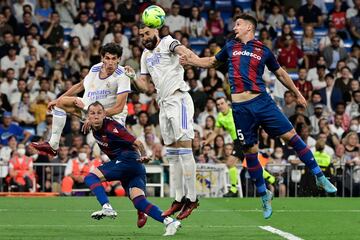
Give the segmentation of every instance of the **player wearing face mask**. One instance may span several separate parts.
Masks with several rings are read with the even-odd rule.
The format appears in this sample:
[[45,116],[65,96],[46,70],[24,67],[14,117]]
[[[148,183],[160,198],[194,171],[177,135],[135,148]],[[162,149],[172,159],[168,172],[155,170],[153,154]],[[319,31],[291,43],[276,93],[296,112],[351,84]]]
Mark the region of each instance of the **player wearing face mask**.
[[33,159],[25,155],[26,152],[25,147],[23,144],[19,144],[17,149],[15,153],[11,159],[10,158],[9,167],[10,183],[11,185],[15,185],[18,187],[18,191],[21,192],[32,191],[33,185],[34,176],[33,171]]
[[82,147],[79,151],[78,156],[77,158],[71,159],[68,162],[65,171],[65,176],[62,181],[61,186],[61,191],[63,195],[71,195],[72,190],[74,187],[78,188],[82,188],[86,187],[84,180],[85,176],[90,172],[90,166],[88,157],[86,153],[86,149]]

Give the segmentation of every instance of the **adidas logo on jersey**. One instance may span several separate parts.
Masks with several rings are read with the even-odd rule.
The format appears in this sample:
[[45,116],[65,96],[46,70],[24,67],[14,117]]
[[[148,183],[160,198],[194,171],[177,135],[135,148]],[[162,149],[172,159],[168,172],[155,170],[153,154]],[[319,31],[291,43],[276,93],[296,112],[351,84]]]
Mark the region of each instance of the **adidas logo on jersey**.
[[258,60],[261,60],[261,57],[259,55],[252,53],[249,52],[245,50],[243,51],[235,51],[233,52],[233,56],[243,55],[244,56],[249,56],[254,58]]

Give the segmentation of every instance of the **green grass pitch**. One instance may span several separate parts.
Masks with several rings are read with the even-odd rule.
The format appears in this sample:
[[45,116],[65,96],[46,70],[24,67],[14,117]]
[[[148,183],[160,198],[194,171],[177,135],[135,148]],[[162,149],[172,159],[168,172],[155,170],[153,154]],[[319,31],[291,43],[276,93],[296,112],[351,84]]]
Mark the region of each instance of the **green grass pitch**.
[[[286,239],[282,237],[259,228],[259,226],[270,226],[304,239],[342,239],[360,239],[360,200],[356,198],[293,198],[275,199],[273,203],[274,213],[270,220],[263,220],[259,199],[248,198],[246,199],[200,199],[200,206],[189,218],[182,221],[182,227],[172,239],[203,239],[210,240],[239,239]],[[99,240],[108,239],[161,239],[164,231],[163,225],[149,218],[147,224],[143,229],[138,229],[136,225],[136,212],[128,198],[111,198],[112,205],[118,212],[117,220],[105,219],[98,221],[89,218],[92,212],[100,209],[95,197],[83,197],[31,198],[20,198],[2,197],[0,201],[0,239],[84,239],[88,240],[93,239]],[[150,198],[150,201],[164,209],[168,207],[173,199],[167,198]]]

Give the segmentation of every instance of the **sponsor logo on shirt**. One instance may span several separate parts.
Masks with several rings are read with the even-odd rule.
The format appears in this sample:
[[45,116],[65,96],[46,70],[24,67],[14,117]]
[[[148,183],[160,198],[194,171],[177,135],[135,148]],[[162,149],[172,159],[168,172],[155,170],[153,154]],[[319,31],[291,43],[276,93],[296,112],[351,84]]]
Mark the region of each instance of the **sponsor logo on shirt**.
[[261,57],[258,55],[254,53],[251,53],[245,50],[243,51],[235,51],[233,52],[233,56],[243,55],[244,56],[249,56],[254,58],[258,60],[261,60]]
[[94,101],[102,99],[106,99],[105,98],[112,93],[111,92],[110,90],[105,90],[101,89],[99,90],[93,91],[89,91],[87,95],[88,98]]
[[103,142],[96,139],[94,140],[100,145],[106,147],[108,147],[108,143]]
[[154,53],[154,54],[147,58],[146,59],[147,65],[152,67],[160,63],[160,59],[161,55],[160,53]]

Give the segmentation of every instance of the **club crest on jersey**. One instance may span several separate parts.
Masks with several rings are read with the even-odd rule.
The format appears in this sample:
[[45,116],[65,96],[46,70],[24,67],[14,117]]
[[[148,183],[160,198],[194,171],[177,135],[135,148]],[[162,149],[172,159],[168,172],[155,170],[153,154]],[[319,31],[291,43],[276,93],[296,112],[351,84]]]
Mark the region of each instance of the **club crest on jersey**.
[[117,129],[115,127],[113,130],[114,133],[119,133]]
[[258,60],[261,60],[261,57],[258,55],[254,53],[251,53],[245,50],[243,51],[235,51],[233,52],[233,56],[237,56],[241,55],[245,56],[249,56]]

